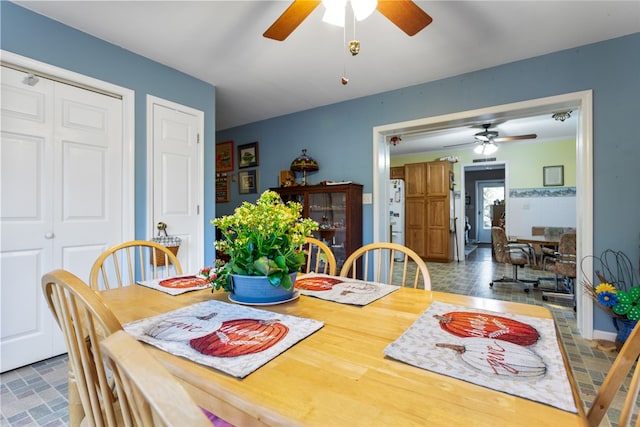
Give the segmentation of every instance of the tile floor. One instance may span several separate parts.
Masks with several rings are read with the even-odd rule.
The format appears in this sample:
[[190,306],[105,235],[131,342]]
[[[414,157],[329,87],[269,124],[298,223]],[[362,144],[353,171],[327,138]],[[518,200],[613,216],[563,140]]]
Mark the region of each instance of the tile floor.
[[67,356],[63,355],[4,373],[0,375],[1,407],[0,425],[13,427],[24,426],[68,426],[67,375]]
[[[574,376],[579,385],[581,397],[588,407],[616,356],[616,352],[606,352],[596,349],[594,343],[581,338],[577,332],[575,316],[571,302],[567,300],[550,298],[547,302],[542,300],[540,290],[533,289],[527,294],[518,286],[498,282],[491,288],[488,284],[491,279],[510,274],[510,267],[492,262],[490,248],[481,245],[466,257],[465,261],[446,264],[427,263],[432,276],[432,289],[456,293],[546,306],[552,311],[571,365]],[[64,426],[68,424],[67,401],[67,357],[63,355],[45,361],[4,373],[0,375],[1,399],[0,425],[9,427],[26,426]],[[603,426],[616,426],[615,421],[619,415],[620,402],[616,401],[603,422]],[[540,276],[542,272],[524,269],[518,274],[523,278]]]

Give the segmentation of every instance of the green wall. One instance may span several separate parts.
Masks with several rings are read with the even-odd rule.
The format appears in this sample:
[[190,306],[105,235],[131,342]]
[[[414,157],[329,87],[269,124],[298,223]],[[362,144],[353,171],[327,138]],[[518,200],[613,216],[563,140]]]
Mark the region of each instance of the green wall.
[[[498,151],[489,157],[495,157],[497,161],[506,161],[509,169],[509,188],[513,189],[522,188],[534,188],[543,187],[543,166],[564,165],[564,187],[576,187],[576,139],[562,141],[516,144],[501,144]],[[391,157],[390,166],[401,166],[407,163],[413,163],[437,160],[443,157],[454,156],[459,157],[459,162],[454,164],[454,173],[459,176],[462,165],[470,165],[479,156],[474,153],[472,147],[465,150],[421,153],[415,155]]]

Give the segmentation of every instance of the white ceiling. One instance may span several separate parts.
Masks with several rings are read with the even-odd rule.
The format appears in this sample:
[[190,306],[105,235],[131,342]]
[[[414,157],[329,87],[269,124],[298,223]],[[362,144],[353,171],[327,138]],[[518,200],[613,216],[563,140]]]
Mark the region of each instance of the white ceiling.
[[[548,53],[634,33],[640,31],[640,1],[415,1],[433,19],[433,23],[410,38],[377,11],[356,26],[356,37],[361,43],[361,54],[352,58],[343,47],[343,30],[321,22],[323,7],[319,6],[283,43],[265,38],[261,35],[289,5],[290,1],[32,1],[15,1],[27,8],[136,53],[179,70],[216,86],[216,131],[273,117],[444,78]],[[575,135],[575,122],[568,121],[562,126],[547,114],[532,122],[507,121],[494,128],[503,136],[536,133],[539,141],[547,138],[548,132]],[[483,129],[466,126],[449,132],[440,131],[434,133],[438,144],[472,142],[473,134]],[[406,149],[415,137],[404,136],[403,142]],[[339,82],[344,73],[350,79],[346,87]],[[353,28],[348,23],[347,40],[351,39]]]
[[434,151],[452,151],[467,150],[475,148],[475,144],[480,144],[473,135],[484,131],[483,123],[491,124],[489,131],[498,131],[498,138],[504,137],[535,134],[535,139],[528,139],[497,142],[498,147],[504,144],[526,144],[544,142],[560,141],[575,138],[577,134],[577,111],[569,110],[563,110],[571,113],[569,118],[563,121],[555,120],[550,112],[542,114],[535,114],[520,118],[508,118],[497,117],[484,121],[477,118],[470,119],[470,125],[456,125],[439,130],[426,130],[421,128],[417,130],[399,134],[401,141],[390,148],[391,157]]

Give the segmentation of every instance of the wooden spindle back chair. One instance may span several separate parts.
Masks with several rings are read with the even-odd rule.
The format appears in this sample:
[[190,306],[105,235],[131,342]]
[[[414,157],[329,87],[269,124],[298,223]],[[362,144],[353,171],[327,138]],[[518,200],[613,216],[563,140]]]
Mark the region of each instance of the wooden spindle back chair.
[[[426,264],[416,252],[400,244],[384,242],[379,242],[366,245],[354,251],[346,260],[340,272],[340,276],[391,284],[416,288],[421,287],[426,290],[431,290],[431,281],[429,272]],[[383,271],[388,268],[387,277],[383,277]]]
[[103,252],[94,263],[90,272],[90,285],[96,291],[120,287],[134,284],[137,278],[141,280],[149,280],[163,277],[167,278],[183,274],[181,265],[175,254],[168,248],[158,243],[144,240],[133,240],[116,245]]

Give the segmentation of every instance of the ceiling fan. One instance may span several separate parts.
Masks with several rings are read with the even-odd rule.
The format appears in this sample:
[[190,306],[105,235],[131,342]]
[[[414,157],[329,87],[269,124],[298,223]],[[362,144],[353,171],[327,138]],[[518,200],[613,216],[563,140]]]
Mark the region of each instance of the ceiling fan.
[[480,143],[482,147],[489,145],[493,145],[495,148],[495,143],[500,142],[504,142],[518,140],[536,139],[538,134],[529,134],[510,136],[500,137],[498,132],[494,130],[490,130],[491,125],[489,122],[482,125],[484,130],[475,134],[473,142],[468,142],[443,146],[446,147],[451,147],[469,145]]
[[[378,0],[376,9],[408,35],[413,36],[432,22],[432,18],[427,14],[411,0]],[[264,37],[280,41],[285,40],[306,18],[322,2],[319,0],[295,0],[271,26],[267,29],[263,35]]]

